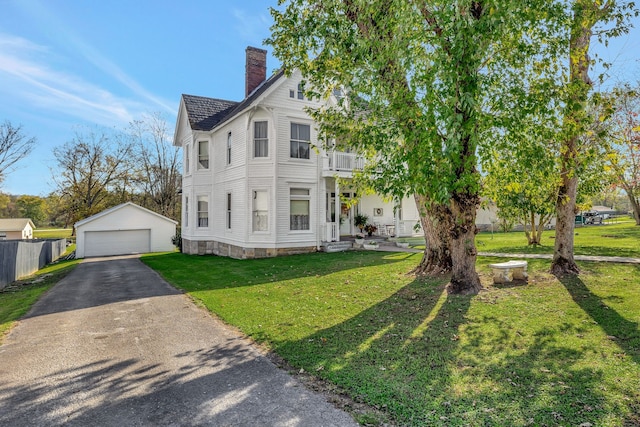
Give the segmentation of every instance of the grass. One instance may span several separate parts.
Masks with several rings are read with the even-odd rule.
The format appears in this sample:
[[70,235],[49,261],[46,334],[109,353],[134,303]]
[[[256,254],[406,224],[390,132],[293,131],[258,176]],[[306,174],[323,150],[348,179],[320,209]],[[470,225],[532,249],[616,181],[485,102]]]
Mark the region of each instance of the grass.
[[65,238],[69,239],[72,237],[72,233],[73,229],[69,228],[61,228],[59,229],[35,229],[33,233],[34,233],[34,238],[49,239],[61,238]]
[[377,411],[355,413],[356,418],[363,424],[507,426],[544,425],[620,426],[640,424],[640,305],[639,266],[583,262],[580,277],[560,281],[548,273],[548,260],[529,260],[530,281],[528,285],[492,286],[487,265],[495,259],[479,257],[478,264],[486,290],[474,297],[448,296],[444,290],[445,280],[421,280],[406,274],[420,261],[420,254],[398,254],[366,251],[331,254],[316,254],[244,261],[225,258],[189,256],[180,253],[143,257],[144,261],[177,287],[182,288],[227,322],[284,358],[296,371],[303,370],[338,386],[340,390]]
[[0,290],[0,344],[2,344],[3,340],[7,333],[38,299],[41,295],[59,281],[75,267],[79,260],[72,260],[70,261],[62,261],[48,265],[31,277],[14,282]]
[[[640,228],[631,221],[617,223],[579,227],[575,229],[574,246],[574,253],[581,255],[595,255],[633,257],[640,257]],[[555,230],[545,230],[542,236],[542,246],[534,247],[528,246],[524,232],[496,233],[484,232],[477,235],[476,243],[479,251],[484,252],[529,253],[553,253],[554,245],[553,238],[555,234]]]

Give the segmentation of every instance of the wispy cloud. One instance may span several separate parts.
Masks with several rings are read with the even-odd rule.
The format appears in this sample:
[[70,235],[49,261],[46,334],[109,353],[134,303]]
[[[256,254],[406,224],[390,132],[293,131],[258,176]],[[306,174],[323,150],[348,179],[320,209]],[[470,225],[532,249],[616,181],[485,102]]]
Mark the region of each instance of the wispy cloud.
[[49,109],[61,113],[106,125],[125,123],[133,119],[138,112],[147,109],[142,103],[118,97],[108,91],[69,72],[53,68],[50,64],[54,62],[53,55],[48,47],[36,44],[24,38],[0,33],[0,72],[1,77],[0,90],[11,93],[16,97],[30,103],[36,108]]
[[235,27],[236,33],[249,42],[255,43],[263,40],[269,36],[269,29],[272,24],[271,16],[266,11],[258,14],[251,14],[241,9],[233,9],[232,13],[237,23]]

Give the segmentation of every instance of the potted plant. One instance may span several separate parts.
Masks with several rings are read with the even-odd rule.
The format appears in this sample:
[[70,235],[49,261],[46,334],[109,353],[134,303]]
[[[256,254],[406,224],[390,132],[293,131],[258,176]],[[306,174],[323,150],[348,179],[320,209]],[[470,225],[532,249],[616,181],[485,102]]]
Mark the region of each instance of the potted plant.
[[360,232],[362,233],[364,228],[367,223],[369,217],[365,214],[360,213],[354,216],[354,225],[359,228]]
[[377,227],[375,225],[371,224],[366,224],[364,227],[364,231],[366,231],[370,237],[373,233],[377,231]]
[[356,245],[360,246],[364,243],[365,239],[365,238],[364,234],[360,233],[357,233],[355,236],[355,241]]

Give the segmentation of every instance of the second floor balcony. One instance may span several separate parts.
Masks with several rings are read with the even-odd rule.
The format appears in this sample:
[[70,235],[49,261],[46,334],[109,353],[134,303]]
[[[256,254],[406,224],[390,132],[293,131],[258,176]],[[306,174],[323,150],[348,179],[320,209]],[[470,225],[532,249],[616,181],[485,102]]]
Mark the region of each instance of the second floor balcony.
[[350,176],[354,170],[362,170],[364,167],[365,161],[363,157],[355,153],[349,153],[337,151],[330,151],[323,160],[323,172],[324,176],[331,176],[337,174],[344,177]]

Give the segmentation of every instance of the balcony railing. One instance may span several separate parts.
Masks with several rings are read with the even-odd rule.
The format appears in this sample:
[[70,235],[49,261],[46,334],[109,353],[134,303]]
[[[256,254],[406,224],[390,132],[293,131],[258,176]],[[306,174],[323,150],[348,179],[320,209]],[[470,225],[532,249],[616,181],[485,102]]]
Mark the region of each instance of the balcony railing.
[[329,152],[328,161],[328,169],[338,171],[345,171],[362,170],[364,167],[364,158],[354,153],[348,153],[336,151]]

